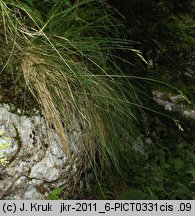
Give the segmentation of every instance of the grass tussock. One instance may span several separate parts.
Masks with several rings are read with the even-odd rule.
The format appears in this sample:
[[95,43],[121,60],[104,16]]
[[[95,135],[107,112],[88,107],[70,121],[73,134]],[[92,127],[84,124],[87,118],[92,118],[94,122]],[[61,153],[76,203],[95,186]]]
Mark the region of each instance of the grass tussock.
[[[42,109],[47,125],[48,129],[53,126],[60,138],[67,155],[72,158],[72,150],[67,136],[68,132],[78,126],[82,132],[83,136],[83,141],[79,147],[84,153],[85,157],[91,161],[93,167],[98,170],[104,166],[109,167],[113,166],[119,171],[125,163],[125,158],[128,157],[128,151],[131,147],[131,142],[124,140],[124,134],[132,138],[136,137],[137,131],[135,125],[136,119],[134,113],[134,109],[140,105],[136,94],[129,80],[124,76],[123,71],[119,65],[126,61],[117,57],[118,52],[132,51],[137,52],[131,48],[132,41],[126,40],[122,32],[126,31],[124,27],[117,19],[113,17],[111,9],[104,1],[98,0],[82,0],[77,3],[73,4],[66,0],[44,2],[46,1],[40,1],[38,5],[36,1],[12,1],[0,0],[0,47],[2,51],[0,55],[3,63],[1,74],[13,69],[13,73],[22,73],[26,84],[32,94]],[[16,61],[20,68],[14,72]],[[96,164],[97,158],[100,164]],[[124,162],[122,166],[121,161]]]

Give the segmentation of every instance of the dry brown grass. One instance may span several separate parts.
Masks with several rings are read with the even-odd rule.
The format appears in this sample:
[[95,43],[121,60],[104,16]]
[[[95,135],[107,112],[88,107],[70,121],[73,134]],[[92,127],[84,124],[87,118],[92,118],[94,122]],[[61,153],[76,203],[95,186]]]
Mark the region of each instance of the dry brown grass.
[[[51,128],[51,124],[54,127],[57,133],[58,134],[64,149],[69,158],[70,159],[72,158],[71,153],[67,136],[67,132],[64,126],[63,127],[62,119],[60,115],[59,111],[55,103],[52,98],[51,94],[47,86],[46,81],[46,80],[48,76],[52,76],[53,70],[48,68],[48,64],[46,60],[30,54],[28,54],[23,58],[22,63],[22,68],[26,82],[30,89],[33,95],[34,95],[38,102],[42,106],[43,110],[43,112],[47,125],[47,129]],[[62,97],[61,92],[58,92],[58,89],[56,89],[57,92],[59,97],[61,98],[63,102],[65,102]],[[51,138],[49,135],[49,142]],[[56,74],[59,71],[55,71]],[[50,133],[47,134],[50,135]]]

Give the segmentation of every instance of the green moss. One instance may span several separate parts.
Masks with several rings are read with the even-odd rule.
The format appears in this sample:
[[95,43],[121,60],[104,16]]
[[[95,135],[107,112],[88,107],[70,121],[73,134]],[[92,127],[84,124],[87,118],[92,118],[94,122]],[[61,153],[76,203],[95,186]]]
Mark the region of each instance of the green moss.
[[9,161],[10,163],[16,159],[22,146],[22,140],[19,133],[18,128],[17,129],[16,125],[13,124],[13,126],[15,130],[16,134],[14,138],[13,136],[14,140],[18,143],[18,148],[16,153],[13,158]]
[[[1,142],[0,143],[0,150],[2,151],[10,147],[9,140],[10,142],[10,138],[3,135],[4,132],[1,130],[0,131],[0,138],[4,139],[0,141],[3,141]],[[9,163],[6,157],[3,156],[3,152],[0,152],[0,165],[4,166]]]

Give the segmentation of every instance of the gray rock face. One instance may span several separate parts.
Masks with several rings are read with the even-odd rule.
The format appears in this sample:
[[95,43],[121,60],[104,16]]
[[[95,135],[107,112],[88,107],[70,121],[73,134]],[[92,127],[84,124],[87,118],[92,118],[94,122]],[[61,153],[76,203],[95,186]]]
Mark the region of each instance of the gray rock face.
[[153,94],[153,98],[158,104],[163,106],[166,110],[179,113],[188,118],[195,119],[195,109],[190,109],[186,107],[186,103],[190,103],[188,100],[188,99],[181,95],[176,95],[174,96],[169,94],[168,96],[164,95],[166,94],[157,90],[156,90],[152,92]]
[[[8,162],[6,166],[0,165],[0,199],[45,199],[52,190],[59,187],[69,188],[70,177],[75,175],[78,167],[76,163],[71,163],[69,162],[65,153],[59,144],[60,142],[58,137],[53,130],[47,131],[44,120],[38,113],[36,116],[30,117],[22,116],[18,114],[14,114],[10,112],[10,107],[7,105],[0,105],[0,159],[6,158]],[[82,137],[73,131],[68,135],[70,138],[70,144],[74,150],[74,152],[79,151],[77,146],[82,144]],[[48,143],[47,133],[50,133],[52,140]],[[2,148],[1,147],[6,145],[6,147]]]

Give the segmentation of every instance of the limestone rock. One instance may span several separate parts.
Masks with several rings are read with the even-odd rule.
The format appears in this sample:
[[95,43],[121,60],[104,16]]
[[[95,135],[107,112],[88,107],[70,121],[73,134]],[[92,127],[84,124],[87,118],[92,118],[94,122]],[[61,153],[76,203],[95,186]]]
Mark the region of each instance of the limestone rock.
[[195,119],[195,110],[193,107],[192,109],[185,105],[188,104],[189,106],[189,102],[188,99],[181,95],[173,95],[169,94],[165,96],[165,93],[164,93],[160,91],[156,90],[151,93],[153,93],[153,97],[154,101],[155,101],[160,105],[162,105],[165,109],[170,111],[179,113],[188,118]]
[[[77,171],[76,159],[72,164],[68,161],[67,156],[60,144],[60,140],[53,129],[47,131],[43,117],[39,114],[29,117],[22,115],[19,110],[19,114],[15,113],[11,113],[9,105],[0,105],[0,145],[8,144],[7,147],[3,149],[0,148],[1,157],[7,158],[8,163],[5,167],[0,164],[0,199],[45,199],[52,190],[59,187],[72,188],[68,184],[69,180]],[[78,148],[82,143],[82,131],[76,130],[70,131],[70,133],[66,136],[69,137],[69,142],[76,158],[78,152]],[[47,133],[50,133],[51,140],[48,144],[48,141]],[[75,177],[73,181],[78,181]]]

